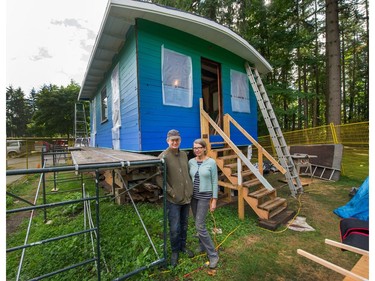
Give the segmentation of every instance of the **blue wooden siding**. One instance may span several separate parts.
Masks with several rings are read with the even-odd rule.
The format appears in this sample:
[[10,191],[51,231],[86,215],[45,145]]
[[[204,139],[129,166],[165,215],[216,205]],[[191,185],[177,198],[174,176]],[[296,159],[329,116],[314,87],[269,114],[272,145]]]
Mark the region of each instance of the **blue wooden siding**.
[[[142,144],[141,151],[163,150],[166,146],[166,133],[173,128],[178,129],[182,136],[181,148],[191,148],[193,140],[200,137],[199,100],[202,96],[201,83],[201,57],[207,58],[221,64],[223,105],[223,113],[228,113],[238,121],[253,137],[257,138],[257,106],[255,97],[250,86],[250,100],[251,114],[232,112],[231,105],[231,97],[230,70],[232,69],[246,73],[243,59],[219,47],[201,39],[168,27],[143,20],[137,20],[138,56],[138,66],[140,102],[140,123]],[[187,108],[163,105],[162,100],[161,75],[161,55],[162,45],[169,49],[191,57],[193,66],[193,108]],[[234,127],[231,131],[231,138],[238,145],[245,145],[250,144]]]
[[[112,148],[112,132],[111,130],[113,126],[112,117],[112,95],[111,76],[113,69],[118,62],[119,66],[119,78],[120,100],[121,121],[120,136],[120,148],[123,150],[140,151],[139,124],[138,91],[137,66],[136,53],[136,42],[134,28],[128,31],[126,43],[118,56],[114,58],[114,62],[111,69],[107,74],[101,87],[95,97],[97,106],[96,112],[97,120],[96,129],[97,127],[96,142],[96,146],[108,148]],[[108,100],[108,120],[102,123],[100,118],[101,110],[101,102],[100,95],[102,87],[106,87]]]
[[139,114],[138,91],[137,62],[136,42],[134,29],[131,29],[128,34],[126,44],[121,52],[121,57],[119,62],[120,68],[120,74],[121,120],[120,139],[121,149],[133,151],[140,151],[139,124]]
[[[111,114],[111,99],[110,90],[107,82],[101,84],[101,86],[96,96],[95,95],[96,103],[96,130],[97,132],[95,138],[95,145],[98,147],[111,148],[112,146],[112,138],[107,136],[112,133],[111,132],[112,125]],[[101,92],[104,87],[105,87],[107,92],[108,108],[108,118],[106,121],[102,122],[101,117]],[[92,117],[91,120],[93,120]]]

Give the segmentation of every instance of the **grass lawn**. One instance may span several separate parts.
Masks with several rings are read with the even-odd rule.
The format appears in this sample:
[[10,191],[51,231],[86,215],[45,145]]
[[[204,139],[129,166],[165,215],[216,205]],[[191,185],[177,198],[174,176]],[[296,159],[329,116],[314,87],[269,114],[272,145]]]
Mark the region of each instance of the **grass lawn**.
[[[297,199],[291,197],[288,187],[279,180],[283,178],[281,174],[271,174],[265,177],[278,191],[278,196],[288,199],[288,208],[297,212],[298,216],[305,217],[307,222],[316,231],[304,232],[297,232],[282,226],[275,231],[270,231],[257,226],[257,215],[247,206],[244,221],[238,219],[236,202],[224,205],[217,209],[207,223],[208,229],[215,227],[222,229],[222,234],[213,235],[214,242],[219,248],[220,260],[215,277],[209,276],[206,268],[201,266],[208,260],[203,254],[191,259],[181,254],[179,265],[174,269],[167,267],[153,267],[134,276],[129,280],[271,280],[342,280],[343,276],[313,262],[297,254],[297,249],[302,249],[347,269],[351,269],[358,259],[359,255],[324,244],[326,238],[340,242],[339,223],[340,218],[333,213],[334,209],[345,204],[350,200],[349,193],[352,186],[360,186],[364,179],[343,177],[337,182],[331,182],[315,179]],[[148,240],[132,204],[116,205],[108,198],[103,197],[100,201],[100,239],[102,263],[101,280],[112,280],[145,265],[150,263],[158,258]],[[80,235],[33,247],[27,249],[21,274],[21,280],[27,280],[93,257],[90,235]],[[81,230],[88,224],[88,217],[84,215],[83,203],[50,208],[47,213],[49,224],[44,223],[43,211],[39,210],[35,214],[31,225],[29,243],[43,240]],[[148,230],[158,255],[162,257],[163,241],[162,236],[163,224],[162,205],[158,203],[138,203],[137,207]],[[24,243],[30,212],[24,212],[24,215],[7,214],[7,249]],[[81,198],[80,181],[66,181],[58,185],[59,189],[57,193],[47,192],[48,203],[77,199]],[[97,280],[97,271],[93,263],[51,277],[47,280]],[[11,192],[32,201],[38,181],[38,176],[29,176],[7,188]],[[17,272],[21,251],[14,251],[6,255],[7,280],[14,280]],[[198,246],[198,241],[194,236],[194,225],[192,217],[189,223],[188,243],[193,250]],[[85,187],[92,197],[95,193],[94,181],[89,175],[85,175]],[[7,208],[11,209],[28,205],[19,200],[7,198]],[[48,191],[53,187],[52,182],[48,182]],[[95,209],[95,204],[91,203],[91,214]],[[73,176],[65,173],[60,178]],[[166,252],[170,253],[168,240]],[[105,195],[104,189],[100,189],[101,195]]]

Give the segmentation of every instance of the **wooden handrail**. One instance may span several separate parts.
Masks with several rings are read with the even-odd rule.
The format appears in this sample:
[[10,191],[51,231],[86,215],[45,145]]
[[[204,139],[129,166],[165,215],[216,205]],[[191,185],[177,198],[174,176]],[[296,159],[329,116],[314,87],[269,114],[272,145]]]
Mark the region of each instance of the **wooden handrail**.
[[[257,147],[259,153],[260,153],[266,157],[282,174],[286,174],[286,171],[271,154],[268,153],[255,139],[234,119],[228,114],[224,114],[228,117],[223,120],[228,120],[228,122],[231,122],[248,140]],[[230,127],[228,123],[228,131]]]
[[261,182],[266,189],[272,190],[274,189],[270,184],[263,176],[258,169],[253,166],[248,159],[244,156],[242,152],[231,140],[203,109],[203,100],[201,97],[200,101],[200,105],[201,127],[201,134],[203,139],[207,140],[207,147],[209,151],[211,149],[211,145],[209,141],[209,124],[214,128],[229,146],[237,155],[241,160]]

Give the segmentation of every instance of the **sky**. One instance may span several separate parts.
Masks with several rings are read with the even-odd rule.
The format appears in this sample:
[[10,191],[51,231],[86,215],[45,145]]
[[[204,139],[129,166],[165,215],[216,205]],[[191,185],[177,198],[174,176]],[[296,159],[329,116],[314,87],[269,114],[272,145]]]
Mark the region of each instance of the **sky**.
[[[81,85],[92,49],[104,15],[108,0],[7,0],[0,2],[0,35],[2,39],[0,45],[0,84],[3,90],[3,98],[0,104],[1,120],[5,119],[5,88],[11,85],[15,88],[20,87],[27,97],[32,89],[38,90],[45,84],[54,84],[58,86],[67,86],[72,79]],[[5,148],[5,141],[6,137],[5,128],[0,130],[1,138],[1,146]],[[0,280],[5,280],[5,263],[0,264]],[[1,210],[5,205],[5,196],[2,196],[0,202]],[[4,230],[0,236],[0,242],[5,241],[5,235]],[[1,256],[5,251],[5,243],[1,243]],[[1,161],[1,170],[5,172],[5,161]],[[5,212],[1,212],[1,222],[5,222]],[[0,185],[5,186],[5,175]],[[6,127],[4,121],[1,127]]]
[[107,0],[6,0],[6,61],[5,80],[6,86],[20,87],[27,96],[32,88],[38,90],[45,84],[54,84],[58,86],[67,86],[72,79],[81,85],[96,37],[100,27],[107,4]]

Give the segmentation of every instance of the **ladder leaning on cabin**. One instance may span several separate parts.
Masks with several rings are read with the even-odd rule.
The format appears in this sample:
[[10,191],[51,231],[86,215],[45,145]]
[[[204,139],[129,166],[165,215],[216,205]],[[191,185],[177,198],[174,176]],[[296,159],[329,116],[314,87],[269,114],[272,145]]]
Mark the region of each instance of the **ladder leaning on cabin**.
[[303,192],[302,184],[289,151],[280,127],[276,117],[270,101],[267,95],[266,91],[259,74],[256,68],[251,68],[247,62],[245,65],[246,71],[252,87],[256,96],[258,103],[272,140],[280,163],[286,171],[286,179],[292,195],[294,198],[298,192]]

